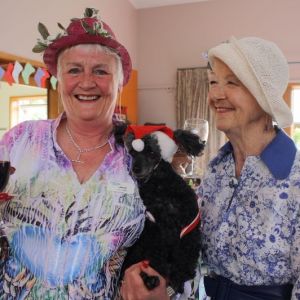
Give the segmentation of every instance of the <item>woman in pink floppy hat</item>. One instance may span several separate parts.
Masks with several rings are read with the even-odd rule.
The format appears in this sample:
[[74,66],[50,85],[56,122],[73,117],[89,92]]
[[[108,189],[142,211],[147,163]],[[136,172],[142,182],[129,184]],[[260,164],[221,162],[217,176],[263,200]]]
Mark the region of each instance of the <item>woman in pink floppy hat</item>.
[[300,300],[300,154],[294,143],[282,129],[291,125],[293,121],[292,114],[283,98],[288,82],[288,64],[280,49],[272,42],[256,37],[247,37],[239,39],[233,37],[228,41],[209,50],[208,57],[211,69],[208,74],[209,84],[208,103],[215,116],[217,128],[226,134],[228,141],[219,151],[217,155],[210,163],[199,189],[199,195],[201,200],[203,264],[207,270],[204,282],[206,293],[212,300]]
[[[126,48],[117,40],[109,26],[98,17],[96,9],[86,9],[84,18],[72,19],[70,25],[66,29],[59,23],[62,32],[53,38],[41,22],[38,27],[42,37],[34,48],[35,53],[44,51],[44,61],[52,75],[58,76],[58,90],[64,111],[56,120],[28,121],[20,124],[6,133],[0,143],[6,145],[9,151],[11,163],[16,169],[10,180],[7,192],[14,195],[13,199],[0,205],[1,231],[1,245],[9,245],[9,248],[1,247],[0,263],[0,273],[1,299],[116,299],[118,292],[120,269],[126,253],[125,249],[133,244],[138,237],[143,227],[144,209],[135,184],[129,173],[129,157],[123,148],[117,148],[112,132],[114,128],[113,115],[117,100],[118,90],[129,81],[131,69],[131,60]],[[157,291],[158,299],[164,299],[160,294],[167,295],[164,287]]]

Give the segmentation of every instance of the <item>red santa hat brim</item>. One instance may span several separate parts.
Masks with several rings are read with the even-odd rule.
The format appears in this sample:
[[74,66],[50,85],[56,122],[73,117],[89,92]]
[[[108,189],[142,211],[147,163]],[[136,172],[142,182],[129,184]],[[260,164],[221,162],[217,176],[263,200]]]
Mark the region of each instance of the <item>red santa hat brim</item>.
[[161,131],[168,135],[172,140],[174,136],[172,129],[164,125],[130,125],[127,127],[126,134],[132,132],[137,140],[148,134],[150,134],[156,131]]

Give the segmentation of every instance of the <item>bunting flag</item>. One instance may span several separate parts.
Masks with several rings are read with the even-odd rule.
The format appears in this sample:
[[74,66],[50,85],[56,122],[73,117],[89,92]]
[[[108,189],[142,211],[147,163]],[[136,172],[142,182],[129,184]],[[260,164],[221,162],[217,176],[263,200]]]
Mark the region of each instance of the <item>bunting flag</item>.
[[56,90],[57,84],[57,80],[55,76],[51,76],[50,81],[51,85],[53,90]]
[[29,83],[29,77],[35,72],[35,68],[29,63],[26,63],[26,64],[21,75],[22,75],[22,76],[24,83],[28,85]]
[[38,87],[41,87],[42,85],[42,78],[44,74],[44,73],[43,69],[39,67],[36,72],[34,76],[34,79]]
[[5,73],[5,71],[0,65],[0,80],[1,80]]
[[30,63],[26,63],[24,67],[20,62],[16,61],[7,64],[7,65],[0,66],[0,80],[5,80],[10,86],[14,83],[19,83],[19,77],[21,73],[24,84],[30,84],[30,78],[34,73],[34,78],[35,82],[38,87],[47,88],[47,82],[50,77],[49,81],[51,84],[51,88],[56,90],[57,86],[57,81],[56,77],[52,76],[51,75],[46,68],[38,67],[40,68],[35,69]]
[[19,76],[22,70],[23,70],[23,67],[17,60],[14,65],[13,71],[12,72],[12,76],[14,80],[14,82],[18,84],[19,82]]
[[8,82],[9,85],[12,85],[14,81],[13,76],[12,78],[12,73],[14,66],[12,63],[9,63],[7,67],[6,71],[3,78],[4,78],[6,82]]
[[41,87],[46,88],[46,82],[47,80],[50,76],[49,72],[45,69],[43,69],[44,74],[43,75],[41,79]]

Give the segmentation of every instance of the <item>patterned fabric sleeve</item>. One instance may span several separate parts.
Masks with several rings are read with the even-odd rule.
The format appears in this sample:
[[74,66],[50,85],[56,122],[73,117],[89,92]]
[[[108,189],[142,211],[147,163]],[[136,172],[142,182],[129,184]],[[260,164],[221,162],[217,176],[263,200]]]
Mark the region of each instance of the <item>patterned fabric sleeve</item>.
[[294,241],[291,250],[291,265],[292,265],[295,276],[295,278],[297,278],[296,282],[295,282],[292,294],[292,300],[300,300],[300,213],[299,211],[298,220],[298,221],[296,225],[296,230],[294,238]]

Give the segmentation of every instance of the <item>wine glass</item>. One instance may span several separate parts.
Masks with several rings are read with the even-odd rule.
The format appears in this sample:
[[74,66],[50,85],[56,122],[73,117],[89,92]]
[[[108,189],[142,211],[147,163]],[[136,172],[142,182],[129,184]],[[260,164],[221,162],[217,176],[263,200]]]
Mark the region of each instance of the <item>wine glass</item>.
[[[10,171],[11,173],[10,161],[8,151],[6,146],[4,145],[0,145],[0,203],[2,203],[12,199],[14,197],[13,196],[3,192],[5,189],[9,179]],[[4,231],[2,231],[3,220],[0,220],[0,260],[4,261],[8,258],[9,254],[9,243]]]
[[[207,120],[199,118],[190,118],[185,120],[184,125],[184,130],[188,130],[197,135],[198,135],[200,140],[205,143],[207,142],[209,131],[209,125]],[[187,174],[188,176],[192,176],[196,175],[195,172],[195,157],[192,157],[192,159],[191,163],[189,167],[189,170]]]
[[0,145],[0,193],[3,192],[8,182],[9,177],[10,173],[10,163],[8,151],[6,146],[4,145]]

